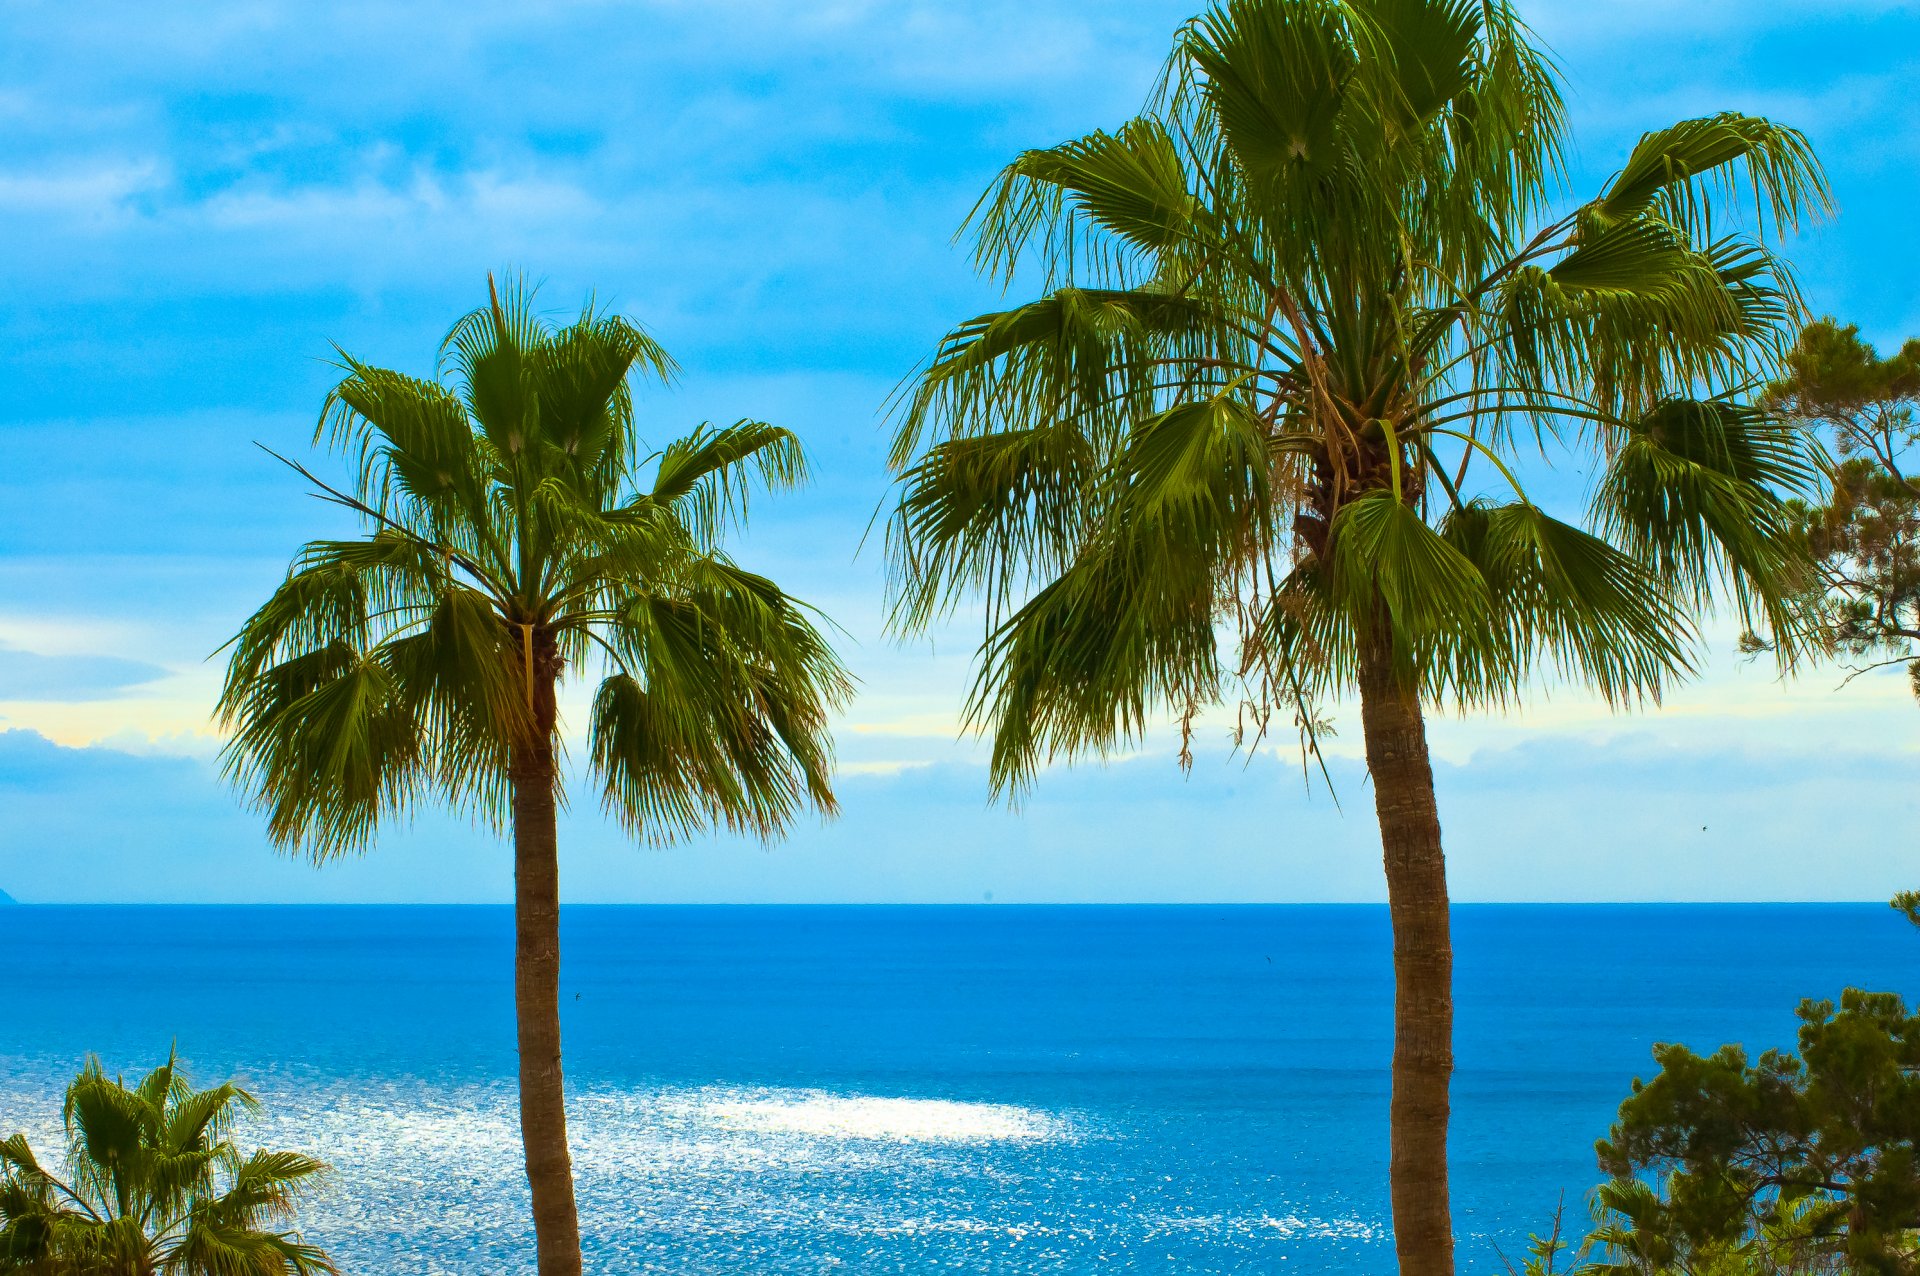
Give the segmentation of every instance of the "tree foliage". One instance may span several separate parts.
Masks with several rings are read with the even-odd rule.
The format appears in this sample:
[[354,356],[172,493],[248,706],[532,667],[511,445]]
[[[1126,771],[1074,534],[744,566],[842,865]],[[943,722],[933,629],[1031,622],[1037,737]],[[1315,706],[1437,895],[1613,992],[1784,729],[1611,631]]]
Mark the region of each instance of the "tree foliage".
[[[1603,189],[1569,202],[1559,180],[1564,123],[1554,70],[1508,5],[1467,0],[1228,0],[1180,28],[1161,88],[1137,119],[1014,159],[970,222],[983,271],[1041,285],[1031,300],[959,324],[903,393],[892,457],[901,485],[888,530],[895,625],[917,631],[968,597],[984,600],[987,625],[969,719],[993,732],[995,783],[1019,788],[1048,757],[1103,751],[1137,738],[1157,713],[1184,714],[1237,693],[1262,722],[1275,706],[1310,724],[1309,704],[1352,686],[1358,644],[1383,634],[1404,683],[1460,707],[1507,704],[1540,669],[1624,704],[1655,697],[1690,666],[1694,615],[1715,595],[1792,639],[1786,603],[1803,571],[1783,496],[1814,490],[1817,465],[1797,431],[1742,399],[1774,367],[1798,299],[1765,235],[1825,206],[1823,179],[1800,133],[1736,113],[1686,120],[1646,134]],[[1601,473],[1584,520],[1569,523],[1530,500],[1515,470],[1571,452]],[[1737,189],[1757,212],[1742,226],[1729,219]]]
[[588,720],[588,758],[609,811],[641,837],[664,841],[713,824],[771,835],[807,803],[833,810],[828,714],[850,694],[850,680],[806,607],[720,549],[757,487],[791,488],[807,473],[799,440],[790,431],[754,420],[700,428],[650,453],[638,434],[633,383],[669,379],[675,365],[635,323],[591,308],[559,327],[540,319],[522,287],[461,319],[444,342],[442,379],[422,379],[340,355],[344,377],[329,398],[317,433],[356,465],[349,491],[333,488],[301,469],[326,496],[363,519],[363,535],[308,543],[277,590],[233,638],[219,715],[234,733],[224,755],[227,772],[266,812],[272,837],[320,858],[365,848],[379,824],[434,794],[498,827],[506,822],[513,750],[534,732],[535,685],[568,673],[603,672]]
[[[1608,1220],[1594,1238],[1611,1256],[1606,1272],[1842,1272],[1898,1276],[1920,1271],[1920,1023],[1897,995],[1848,989],[1839,1003],[1809,1000],[1800,1006],[1799,1054],[1769,1049],[1754,1060],[1733,1044],[1704,1057],[1676,1044],[1655,1047],[1659,1073],[1650,1081],[1636,1081],[1608,1136],[1596,1145],[1601,1165],[1615,1180],[1600,1190]],[[1656,1193],[1643,1176],[1665,1183]]]
[[1826,651],[1867,665],[1906,664],[1916,695],[1920,697],[1920,661],[1914,654],[1920,638],[1920,475],[1909,475],[1920,430],[1920,339],[1908,340],[1898,352],[1882,358],[1856,328],[1827,318],[1806,327],[1786,359],[1786,374],[1768,389],[1768,407],[1829,440],[1837,459],[1827,500],[1801,507],[1802,524],[1819,570],[1807,599],[1818,639]]
[[289,1230],[280,1230],[324,1172],[322,1163],[296,1152],[259,1150],[244,1155],[233,1138],[236,1121],[256,1106],[251,1095],[231,1083],[195,1091],[175,1058],[132,1085],[106,1075],[97,1060],[90,1060],[66,1091],[63,1114],[67,1142],[65,1177],[41,1165],[22,1133],[0,1140],[0,1272],[26,1276],[314,1276],[336,1270],[324,1254]]
[[1563,1233],[1564,1201],[1549,1233],[1531,1235],[1526,1259],[1518,1268],[1508,1259],[1503,1263],[1510,1276],[1846,1276],[1849,1270],[1828,1239],[1811,1234],[1807,1218],[1819,1205],[1806,1199],[1786,1205],[1733,1238],[1697,1243],[1660,1228],[1670,1211],[1659,1190],[1641,1179],[1625,1178],[1602,1183],[1588,1198],[1594,1228],[1577,1242]]

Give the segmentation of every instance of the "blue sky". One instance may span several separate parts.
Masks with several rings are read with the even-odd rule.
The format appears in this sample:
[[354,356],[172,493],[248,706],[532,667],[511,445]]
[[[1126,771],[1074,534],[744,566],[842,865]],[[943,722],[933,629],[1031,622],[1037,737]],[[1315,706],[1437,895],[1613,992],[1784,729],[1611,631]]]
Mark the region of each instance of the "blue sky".
[[[212,652],[330,516],[250,444],[302,450],[328,383],[330,341],[390,366],[424,371],[448,322],[479,300],[487,269],[525,269],[561,311],[590,292],[648,324],[687,368],[683,384],[644,403],[654,433],[752,415],[795,426],[813,451],[817,482],[763,511],[741,554],[838,618],[864,691],[840,726],[845,818],[773,848],[708,842],[660,853],[627,846],[580,794],[564,831],[566,896],[584,900],[1367,900],[1381,897],[1375,830],[1348,712],[1334,767],[1340,805],[1306,789],[1292,757],[1229,758],[1216,723],[1189,779],[1161,737],[1124,761],[1051,772],[1017,816],[987,805],[979,748],[955,735],[972,634],[962,626],[908,649],[880,638],[878,556],[855,551],[884,486],[881,407],[890,389],[952,321],[996,304],[951,235],[982,186],[1014,151],[1120,121],[1139,105],[1191,0],[1174,3],[549,3],[66,5],[22,0],[0,16],[0,801],[0,887],[25,900],[503,900],[510,890],[507,856],[490,835],[434,816],[391,833],[367,859],[320,870],[276,858],[214,773]],[[1897,675],[1853,681],[1819,670],[1790,687],[1730,657],[1724,633],[1705,677],[1659,713],[1620,718],[1561,694],[1508,719],[1437,722],[1440,788],[1456,889],[1464,899],[1877,898],[1919,882],[1884,830],[1912,824],[1920,715]],[[1647,127],[1721,108],[1757,111],[1806,129],[1830,168],[1841,214],[1794,245],[1810,300],[1885,342],[1920,332],[1911,214],[1920,185],[1920,6],[1910,3],[1553,3],[1521,6],[1564,64],[1576,133],[1575,185],[1595,189]]]

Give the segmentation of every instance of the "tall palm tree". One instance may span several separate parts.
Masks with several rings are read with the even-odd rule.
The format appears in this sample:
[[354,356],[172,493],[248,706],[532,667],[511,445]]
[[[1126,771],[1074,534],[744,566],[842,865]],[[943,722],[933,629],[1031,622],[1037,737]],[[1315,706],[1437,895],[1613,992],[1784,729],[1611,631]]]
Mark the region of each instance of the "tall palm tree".
[[589,710],[587,755],[606,809],[635,835],[658,843],[713,825],[771,837],[805,805],[834,811],[828,713],[849,695],[850,680],[803,605],[720,551],[721,534],[744,516],[751,486],[792,487],[805,476],[801,446],[792,432],[754,421],[698,430],[647,456],[635,432],[632,379],[670,377],[672,361],[636,324],[591,309],[561,328],[538,319],[523,288],[502,299],[489,280],[490,303],[459,321],[443,344],[444,379],[420,379],[341,357],[346,375],[329,396],[319,429],[358,466],[350,491],[308,480],[364,520],[363,537],[308,543],[284,582],[237,634],[218,711],[234,733],[224,755],[227,772],[266,813],[272,838],[319,861],[367,848],[379,825],[435,795],[497,827],[510,824],[514,844],[517,1007],[522,1131],[542,1276],[578,1274],[581,1258],[560,1069],[557,807],[563,794],[557,689],[563,675],[605,671]]
[[323,1252],[273,1224],[290,1220],[300,1199],[326,1169],[319,1161],[295,1152],[258,1150],[244,1156],[232,1138],[236,1120],[257,1106],[250,1094],[231,1083],[196,1091],[172,1056],[133,1087],[107,1075],[93,1058],[67,1089],[63,1109],[69,1174],[65,1180],[41,1166],[22,1133],[0,1140],[0,1272],[26,1276],[316,1276],[336,1270]]
[[[1558,209],[1563,119],[1553,68],[1501,0],[1228,0],[1180,29],[1161,85],[1139,118],[1014,160],[972,215],[980,268],[1001,280],[1037,275],[1038,299],[961,323],[903,391],[892,460],[901,481],[888,532],[895,625],[916,632],[971,596],[983,600],[987,627],[967,717],[992,734],[992,784],[1017,795],[1047,761],[1134,742],[1156,720],[1234,697],[1253,710],[1256,739],[1275,709],[1301,723],[1307,749],[1324,699],[1357,690],[1385,862],[1396,970],[1390,1193],[1402,1272],[1427,1276],[1454,1269],[1446,1170],[1452,1014],[1448,894],[1424,719],[1427,709],[1510,706],[1540,669],[1622,705],[1653,698],[1691,663],[1694,617],[1718,595],[1780,631],[1798,563],[1780,497],[1815,480],[1815,466],[1796,433],[1736,399],[1775,359],[1797,298],[1763,236],[1825,205],[1824,182],[1801,135],[1758,118],[1720,114],[1647,133],[1602,193]],[[1519,455],[1599,467],[1585,528],[1530,500],[1515,474]],[[1736,234],[1721,207],[1737,181],[1752,191],[1753,221]]]

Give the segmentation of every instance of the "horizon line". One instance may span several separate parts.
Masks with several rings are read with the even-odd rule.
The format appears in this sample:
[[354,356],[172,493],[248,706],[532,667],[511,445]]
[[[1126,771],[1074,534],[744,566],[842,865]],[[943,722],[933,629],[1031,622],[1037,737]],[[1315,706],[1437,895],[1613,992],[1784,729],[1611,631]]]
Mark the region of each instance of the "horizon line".
[[[562,901],[560,908],[739,909],[974,909],[985,910],[1103,908],[1388,908],[1386,900],[1241,901],[1166,901],[1138,900],[1052,901],[850,901]],[[0,909],[117,908],[361,908],[514,909],[513,901],[275,901],[206,901],[184,900],[134,901],[28,901],[15,898],[0,901]],[[1791,907],[1890,907],[1888,899],[1857,899],[1489,900],[1455,900],[1450,908]]]

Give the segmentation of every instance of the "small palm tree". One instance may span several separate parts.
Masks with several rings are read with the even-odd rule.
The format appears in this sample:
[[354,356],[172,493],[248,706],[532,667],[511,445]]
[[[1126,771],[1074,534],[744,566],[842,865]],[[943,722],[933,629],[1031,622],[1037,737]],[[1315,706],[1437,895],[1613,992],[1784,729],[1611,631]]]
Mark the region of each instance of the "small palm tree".
[[[985,601],[986,631],[968,720],[991,731],[994,787],[1018,793],[1048,760],[1123,747],[1165,714],[1188,724],[1205,705],[1239,698],[1256,740],[1275,711],[1295,717],[1311,750],[1320,703],[1356,691],[1384,855],[1396,968],[1391,1167],[1396,1246],[1407,1276],[1453,1272],[1446,1157],[1453,1050],[1448,892],[1424,714],[1513,705],[1539,671],[1623,705],[1654,699],[1691,665],[1695,615],[1727,595],[1766,628],[1791,631],[1786,602],[1804,572],[1782,496],[1815,483],[1817,467],[1796,431],[1741,402],[1775,362],[1797,304],[1790,280],[1759,234],[1825,205],[1823,180],[1802,137],[1760,118],[1719,114],[1648,133],[1599,195],[1556,211],[1564,123],[1552,67],[1501,0],[1227,0],[1181,29],[1160,90],[1138,119],[1015,159],[973,215],[981,268],[1006,280],[1036,271],[1039,298],[957,326],[905,392],[892,458],[902,484],[888,531],[896,625],[916,632],[971,596]],[[1530,500],[1515,470],[1570,454],[1598,475],[1584,528]],[[1752,189],[1759,225],[1734,234],[1719,206],[1736,180]]]
[[67,1089],[64,1105],[67,1178],[42,1168],[22,1133],[0,1140],[0,1272],[32,1276],[303,1276],[336,1271],[325,1255],[292,1232],[271,1229],[292,1219],[296,1205],[326,1167],[301,1153],[258,1150],[244,1157],[231,1137],[237,1119],[257,1107],[251,1095],[231,1083],[196,1091],[172,1056],[132,1088],[106,1074],[93,1058]]
[[524,288],[502,300],[489,279],[490,303],[458,322],[443,345],[452,385],[370,366],[342,355],[346,376],[329,396],[320,429],[358,463],[350,492],[307,478],[366,522],[364,537],[307,544],[284,582],[235,637],[219,714],[234,733],[224,755],[228,773],[266,813],[272,837],[319,860],[366,849],[379,825],[435,795],[513,835],[517,942],[515,964],[522,1128],[541,1276],[570,1276],[582,1267],[560,1068],[557,810],[562,794],[559,682],[569,672],[604,671],[589,713],[586,751],[606,808],[638,837],[661,843],[712,825],[771,837],[805,805],[834,811],[828,713],[850,694],[849,678],[801,604],[720,551],[721,534],[744,516],[752,483],[790,488],[805,476],[801,445],[791,432],[755,421],[699,430],[647,456],[635,433],[631,379],[670,377],[671,359],[634,323],[590,309],[557,329],[536,317]]

